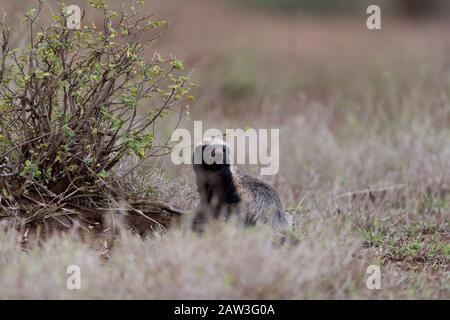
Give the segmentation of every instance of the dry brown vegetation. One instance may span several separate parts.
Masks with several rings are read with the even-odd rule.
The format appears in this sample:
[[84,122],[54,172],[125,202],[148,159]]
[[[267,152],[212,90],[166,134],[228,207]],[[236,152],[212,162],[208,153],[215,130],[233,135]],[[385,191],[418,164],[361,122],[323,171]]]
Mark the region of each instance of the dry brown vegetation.
[[[246,11],[214,2],[194,1],[160,1],[145,7],[172,22],[167,35],[159,42],[159,50],[185,56],[184,65],[195,68],[193,78],[198,85],[197,100],[189,116],[180,125],[190,129],[192,120],[204,120],[203,127],[232,128],[281,128],[280,170],[277,176],[261,177],[277,189],[285,205],[294,216],[295,224],[292,231],[278,236],[266,229],[244,229],[229,225],[214,225],[201,237],[181,227],[142,239],[122,229],[112,249],[107,248],[108,261],[99,258],[105,256],[105,242],[81,242],[77,234],[64,234],[34,246],[31,238],[25,251],[20,248],[22,234],[11,231],[0,233],[0,298],[13,298],[343,298],[450,298],[450,129],[450,39],[447,21],[405,21],[391,18],[383,21],[383,31],[371,32],[365,28],[364,16],[342,19]],[[152,199],[158,199],[188,211],[196,205],[197,197],[190,166],[174,167],[167,157],[149,163],[122,182],[123,187]],[[78,264],[82,271],[82,290],[66,290],[67,265]],[[368,290],[366,268],[372,264],[380,264],[382,275],[381,290]],[[124,170],[131,165],[123,162],[118,170]],[[164,128],[160,132],[166,135],[170,130]]]

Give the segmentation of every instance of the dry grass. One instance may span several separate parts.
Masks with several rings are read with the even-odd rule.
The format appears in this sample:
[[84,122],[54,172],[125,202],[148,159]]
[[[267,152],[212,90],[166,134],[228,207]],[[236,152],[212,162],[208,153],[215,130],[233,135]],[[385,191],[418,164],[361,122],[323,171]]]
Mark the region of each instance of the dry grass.
[[[279,246],[279,238],[266,230],[243,230],[228,226],[215,226],[203,237],[187,232],[176,230],[165,236],[142,240],[123,234],[113,251],[112,260],[102,264],[97,252],[74,237],[55,238],[28,252],[22,252],[15,241],[16,235],[2,233],[1,261],[2,269],[0,298],[90,298],[101,299],[133,298],[214,299],[233,298],[237,299],[348,298],[443,298],[448,288],[448,279],[442,274],[406,271],[402,272],[390,265],[382,267],[382,290],[370,291],[365,287],[366,276],[365,271],[372,258],[366,253],[360,252],[358,241],[349,237],[349,229],[325,222],[319,229],[307,232],[299,243]],[[74,264],[81,266],[81,290],[69,290],[65,287],[67,266]]]
[[[361,248],[361,241],[351,229],[349,224],[335,218],[316,218],[305,221],[297,227],[302,231],[297,240],[293,242],[293,236],[282,238],[266,230],[245,230],[229,225],[213,225],[203,237],[181,229],[175,230],[164,236],[155,236],[144,241],[123,231],[120,240],[114,246],[111,259],[104,263],[99,257],[99,251],[79,241],[76,236],[56,237],[26,252],[19,249],[17,241],[19,234],[1,233],[1,298],[70,298],[121,299],[126,298],[221,299],[225,298],[246,299],[397,298],[448,298],[448,273],[423,269],[418,271],[404,270],[394,264],[388,263],[382,266],[382,289],[371,291],[365,287],[367,265],[377,263],[375,254]],[[74,264],[81,267],[81,290],[68,290],[65,284],[67,276],[66,267]],[[280,240],[284,239],[284,244],[280,246]]]
[[[194,76],[199,84],[197,104],[191,115],[182,125],[190,128],[192,120],[204,120],[204,127],[233,128],[244,127],[281,128],[280,172],[277,176],[262,177],[278,190],[283,201],[295,217],[295,229],[281,237],[266,230],[247,229],[218,225],[201,237],[179,227],[166,234],[142,240],[123,231],[107,262],[100,259],[101,245],[81,243],[75,235],[54,238],[27,251],[20,250],[17,233],[0,233],[0,298],[355,298],[423,298],[450,299],[450,144],[450,40],[446,22],[434,22],[420,25],[401,21],[385,21],[383,32],[372,33],[363,28],[363,21],[316,20],[310,17],[287,17],[219,9],[215,4],[193,1],[175,6],[170,2],[150,5],[173,21],[169,35],[161,44],[163,50],[187,55],[186,65],[196,66]],[[172,167],[168,158],[155,165],[164,168],[157,173],[148,167],[148,178],[139,172],[127,182],[151,197],[160,198],[186,210],[195,206],[197,199],[191,167]],[[78,264],[82,271],[82,290],[66,290],[66,266]],[[366,268],[371,264],[380,264],[382,275],[381,290],[367,290],[366,285]]]

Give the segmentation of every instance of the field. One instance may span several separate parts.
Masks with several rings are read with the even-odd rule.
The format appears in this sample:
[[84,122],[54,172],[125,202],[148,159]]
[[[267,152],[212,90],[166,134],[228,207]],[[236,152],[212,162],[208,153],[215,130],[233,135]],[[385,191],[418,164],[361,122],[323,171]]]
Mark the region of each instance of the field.
[[[122,229],[113,247],[99,241],[82,241],[76,232],[58,235],[43,242],[32,243],[24,250],[20,244],[22,234],[12,230],[0,230],[0,298],[171,299],[450,299],[450,44],[449,23],[444,20],[406,20],[387,16],[380,31],[369,31],[365,24],[366,15],[330,16],[274,13],[244,8],[220,1],[153,1],[144,7],[170,21],[170,27],[158,44],[157,50],[182,58],[186,69],[193,70],[196,100],[179,126],[192,129],[193,120],[203,120],[203,128],[280,128],[280,169],[277,175],[259,177],[275,188],[294,219],[293,229],[277,235],[265,228],[243,228],[232,224],[214,224],[202,235],[194,234],[183,224],[143,238]],[[199,202],[192,169],[189,165],[175,166],[167,155],[147,162],[143,169],[130,178],[137,187],[151,186],[151,196],[190,212]],[[81,290],[67,290],[68,265],[79,265],[81,272]],[[370,290],[366,285],[369,265],[381,266],[381,288]],[[162,136],[170,134],[170,119],[160,130]],[[5,10],[21,10],[10,2]],[[257,175],[258,167],[248,166],[247,170]]]

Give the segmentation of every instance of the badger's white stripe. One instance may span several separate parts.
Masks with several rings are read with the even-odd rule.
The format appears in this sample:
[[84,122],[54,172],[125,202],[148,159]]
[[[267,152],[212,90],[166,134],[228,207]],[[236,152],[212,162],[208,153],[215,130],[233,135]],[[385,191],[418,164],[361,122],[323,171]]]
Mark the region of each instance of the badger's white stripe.
[[232,164],[233,162],[231,150],[229,144],[227,143],[223,140],[219,138],[214,137],[211,137],[204,139],[196,144],[195,149],[198,147],[212,145],[222,146],[226,146],[226,147],[228,151],[228,161],[232,168],[232,173],[234,173]]
[[229,149],[229,145],[223,140],[219,138],[214,137],[211,137],[204,139],[196,144],[196,147],[199,146],[214,144],[220,145],[224,145],[228,147]]

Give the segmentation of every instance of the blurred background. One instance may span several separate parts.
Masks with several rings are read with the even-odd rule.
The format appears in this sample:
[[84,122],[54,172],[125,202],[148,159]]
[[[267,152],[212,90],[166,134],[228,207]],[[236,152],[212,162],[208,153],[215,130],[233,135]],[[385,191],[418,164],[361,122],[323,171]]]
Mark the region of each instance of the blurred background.
[[[197,93],[199,98],[193,113],[219,108],[230,117],[237,116],[238,120],[253,121],[252,112],[260,109],[268,104],[294,107],[296,113],[309,98],[325,101],[338,93],[342,95],[356,95],[379,94],[379,88],[388,85],[385,80],[390,73],[402,78],[402,85],[407,86],[417,81],[416,72],[427,73],[432,68],[440,69],[448,67],[449,32],[450,2],[442,0],[211,0],[153,0],[145,2],[144,10],[170,22],[170,28],[154,49],[184,58],[186,68],[194,69],[193,77],[199,86]],[[19,21],[24,10],[36,6],[37,0],[16,1],[12,0],[2,0],[0,6],[5,11],[10,22]],[[366,7],[371,4],[380,5],[382,16],[382,30],[372,31],[366,28]],[[85,23],[96,19],[86,0],[65,2],[78,5],[86,11]],[[123,4],[133,5],[133,0],[118,1],[112,0],[110,4],[117,9]],[[57,0],[49,0],[50,6],[57,8]],[[358,90],[370,81],[370,89]],[[427,79],[437,81],[449,79]],[[243,106],[249,111],[242,110]]]
[[[152,0],[146,2],[143,10],[170,21],[170,27],[155,49],[184,59],[186,67],[193,70],[193,78],[198,85],[197,95],[198,99],[192,115],[203,115],[207,112],[218,111],[244,125],[253,126],[254,112],[260,112],[265,108],[278,109],[281,113],[269,120],[279,122],[292,112],[298,113],[312,100],[322,102],[337,98],[350,99],[353,104],[369,95],[380,98],[391,77],[401,77],[400,86],[410,87],[417,83],[417,72],[424,76],[435,75],[425,79],[429,87],[448,82],[449,78],[439,78],[435,71],[448,70],[450,41],[449,28],[450,2],[443,0],[361,0],[186,0]],[[2,0],[0,6],[5,12],[10,23],[20,30],[20,15],[27,9],[36,6],[37,0],[16,1],[12,0]],[[366,26],[366,9],[369,4],[380,5],[382,17],[382,30],[368,30]],[[86,11],[85,23],[96,19],[86,0],[72,0],[66,4],[77,4]],[[133,1],[119,1],[111,0],[112,7],[119,8],[122,3],[132,5]],[[49,0],[49,4],[56,9],[58,1]],[[16,32],[19,37],[24,33]]]

